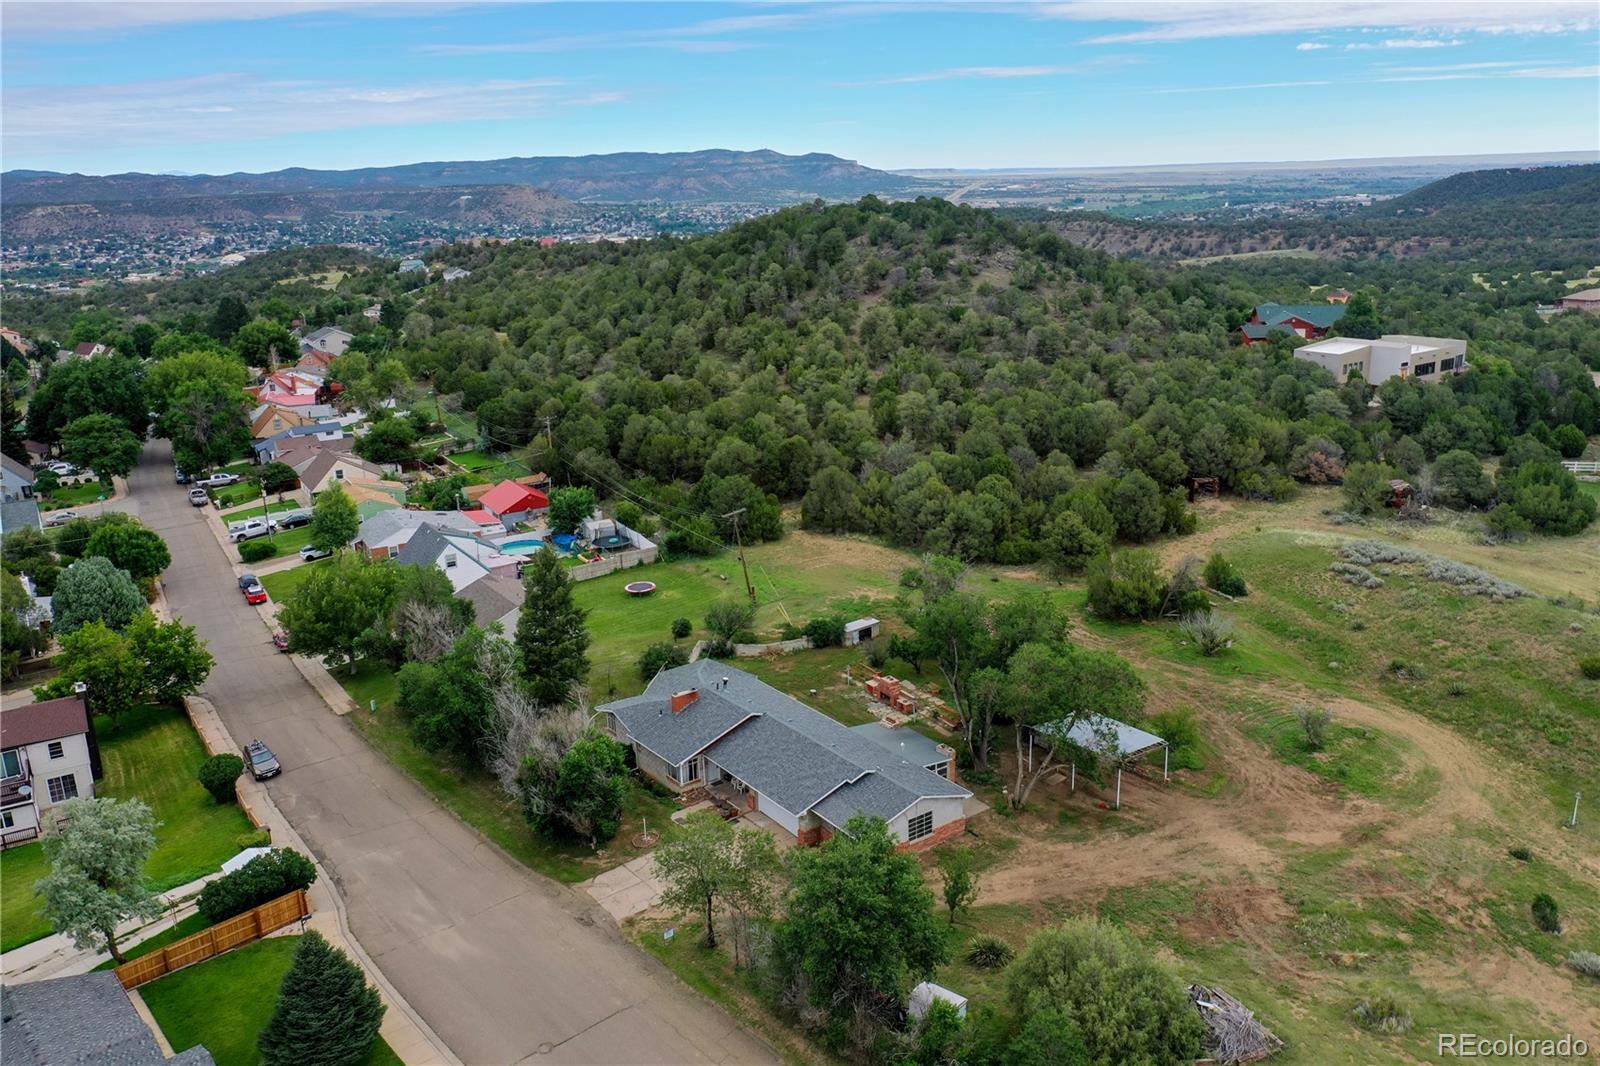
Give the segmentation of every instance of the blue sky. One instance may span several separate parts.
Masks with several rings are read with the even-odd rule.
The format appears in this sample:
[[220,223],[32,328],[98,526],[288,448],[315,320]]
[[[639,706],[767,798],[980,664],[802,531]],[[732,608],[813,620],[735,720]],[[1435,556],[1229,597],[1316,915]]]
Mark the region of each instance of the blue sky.
[[1224,0],[1068,0],[1058,3],[607,4],[417,3],[54,3],[0,5],[0,149],[5,169],[220,172],[301,166],[342,168],[429,160],[717,147],[830,152],[881,168],[1109,165],[1600,149],[1600,33],[1594,0],[1491,0],[1482,3],[1349,0],[1264,5]]

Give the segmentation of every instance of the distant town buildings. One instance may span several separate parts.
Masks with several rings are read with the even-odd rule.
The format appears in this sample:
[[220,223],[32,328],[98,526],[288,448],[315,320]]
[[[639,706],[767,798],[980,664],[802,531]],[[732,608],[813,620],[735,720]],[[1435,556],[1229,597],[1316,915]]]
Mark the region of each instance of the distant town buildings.
[[1304,345],[1294,351],[1295,358],[1317,363],[1329,371],[1342,383],[1356,373],[1369,384],[1378,385],[1396,377],[1438,382],[1448,375],[1466,370],[1466,340],[1408,335],[1386,335],[1374,340],[1358,338],[1332,338]]
[[401,261],[398,269],[399,273],[406,274],[426,271],[426,264],[422,259],[410,258]]
[[471,271],[458,267],[453,266],[448,268],[443,272],[442,277],[445,282],[452,282],[456,280],[465,279],[471,275]]

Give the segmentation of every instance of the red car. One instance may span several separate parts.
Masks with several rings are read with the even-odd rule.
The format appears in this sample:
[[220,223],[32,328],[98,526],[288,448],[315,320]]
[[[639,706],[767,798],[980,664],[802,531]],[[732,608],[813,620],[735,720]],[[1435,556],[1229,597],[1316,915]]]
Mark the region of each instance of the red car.
[[268,598],[268,594],[262,585],[256,583],[247,587],[244,592],[247,603],[255,605],[267,602]]
[[286,633],[280,630],[274,632],[272,640],[275,647],[278,651],[285,653],[289,653],[289,640]]

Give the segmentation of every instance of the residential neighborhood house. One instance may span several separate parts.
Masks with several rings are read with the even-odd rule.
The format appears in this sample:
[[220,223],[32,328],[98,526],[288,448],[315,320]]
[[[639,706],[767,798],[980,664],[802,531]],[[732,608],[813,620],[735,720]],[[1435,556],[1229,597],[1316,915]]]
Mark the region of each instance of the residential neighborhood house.
[[850,729],[736,668],[710,659],[659,672],[641,695],[600,706],[615,737],[633,749],[640,770],[674,792],[704,787],[710,795],[745,812],[758,812],[806,845],[817,844],[843,829],[858,812],[881,817],[902,847],[921,850],[963,833],[968,790],[920,764],[921,752],[905,756]]
[[420,259],[411,258],[402,260],[399,265],[398,271],[403,274],[420,272],[426,270],[426,265],[424,261]]
[[353,444],[353,439],[346,436],[344,426],[339,422],[323,420],[291,427],[255,441],[252,446],[256,463],[264,463],[280,460],[283,454],[298,447],[335,447],[343,441],[343,450],[348,450]]
[[519,564],[523,561],[519,556],[500,553],[495,545],[468,532],[432,523],[423,523],[394,558],[399,565],[436,566],[446,574],[457,593],[484,578],[492,576],[509,576],[515,581]]
[[49,823],[52,809],[72,798],[94,796],[94,782],[101,777],[100,755],[84,696],[80,694],[0,711],[0,847],[35,839]]
[[469,277],[472,271],[462,268],[453,266],[448,268],[443,272],[442,277],[445,282],[451,282]]
[[0,531],[9,531],[26,527],[42,528],[37,501],[34,497],[36,476],[32,469],[8,455],[0,454]]
[[1591,288],[1567,294],[1556,301],[1556,305],[1559,310],[1575,310],[1592,314],[1600,314],[1600,288]]
[[202,1044],[167,1057],[151,1028],[141,1017],[114,972],[93,973],[8,985],[3,988],[4,1010],[0,1015],[0,1046],[4,1047],[6,1066],[214,1066],[215,1059]]
[[1434,383],[1449,375],[1466,370],[1466,340],[1408,335],[1386,335],[1376,340],[1357,338],[1333,338],[1301,346],[1293,352],[1295,358],[1317,363],[1330,371],[1339,382],[1344,382],[1354,373],[1359,373],[1367,384],[1378,385],[1394,377],[1411,378]]
[[477,499],[478,507],[509,525],[528,520],[549,510],[549,498],[543,491],[520,484],[514,481],[504,480]]
[[381,511],[362,521],[352,546],[375,559],[387,559],[398,555],[420,528],[429,525],[475,534],[481,527],[462,511],[437,511],[394,509]]
[[326,449],[319,449],[309,452],[292,454],[286,461],[295,471],[300,480],[302,488],[312,497],[333,486],[347,482],[384,482],[386,471],[380,466],[360,458],[349,452]]
[[1284,332],[1308,339],[1322,338],[1346,314],[1346,307],[1341,303],[1286,305],[1267,303],[1255,308],[1250,320],[1241,327],[1245,345],[1267,341],[1272,332]]
[[300,345],[302,353],[317,351],[324,352],[334,357],[343,356],[354,338],[353,334],[333,326],[324,326],[304,336]]

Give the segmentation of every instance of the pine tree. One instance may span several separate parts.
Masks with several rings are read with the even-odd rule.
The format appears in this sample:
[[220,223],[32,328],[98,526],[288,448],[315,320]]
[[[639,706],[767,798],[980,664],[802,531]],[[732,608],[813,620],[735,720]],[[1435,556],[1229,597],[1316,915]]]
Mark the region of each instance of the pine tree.
[[540,705],[549,706],[565,703],[573,687],[588,675],[587,648],[591,638],[585,626],[586,611],[576,606],[572,597],[572,584],[555,552],[547,550],[535,553],[525,572],[523,606],[515,636],[521,659],[521,670],[531,694]]
[[30,462],[31,458],[24,445],[24,438],[22,428],[22,415],[11,382],[0,383],[0,452],[26,465]]
[[276,1010],[258,1040],[263,1066],[354,1066],[367,1056],[376,1039],[385,1009],[376,990],[369,985],[361,968],[314,931],[303,935],[290,968],[283,981]]

